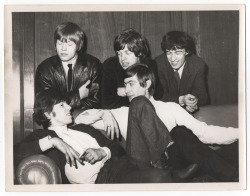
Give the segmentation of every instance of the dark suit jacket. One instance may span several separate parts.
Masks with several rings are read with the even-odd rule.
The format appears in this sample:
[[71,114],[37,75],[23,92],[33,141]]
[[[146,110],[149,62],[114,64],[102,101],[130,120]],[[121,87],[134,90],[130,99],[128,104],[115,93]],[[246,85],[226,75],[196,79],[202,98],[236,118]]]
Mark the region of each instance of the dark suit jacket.
[[[62,63],[58,55],[50,57],[42,62],[38,67],[36,71],[35,82],[35,92],[36,94],[43,90],[51,88],[55,89],[65,94],[68,101],[72,108],[81,108],[84,110],[92,108],[100,108],[100,95],[101,65],[100,61],[96,58],[88,54],[79,52],[77,61],[73,69],[73,78],[71,90],[67,90],[67,86],[66,77],[63,67]],[[90,90],[89,92],[89,96],[81,100],[79,94],[79,89],[82,85],[86,83],[87,79],[91,81],[90,85],[88,85]]]
[[[102,79],[101,86],[102,108],[105,109],[111,109],[118,108],[124,106],[129,106],[129,101],[127,97],[121,97],[117,95],[117,88],[120,87],[124,87],[124,81],[126,70],[124,70],[120,64],[117,56],[113,56],[115,57],[111,57],[104,61],[103,65],[102,66]],[[146,58],[143,62],[144,63],[148,65],[154,72],[155,73],[157,73],[156,69],[156,65],[154,61],[151,59]]]
[[[53,160],[54,160],[57,165],[59,168],[62,176],[62,180],[63,184],[69,183],[69,182],[65,174],[64,165],[65,167],[66,161],[65,155],[58,150],[54,148],[46,151],[45,152],[41,151],[39,143],[39,139],[41,139],[49,135],[52,137],[58,137],[56,133],[54,131],[48,130],[43,130],[39,129],[41,130],[36,130],[25,138],[25,139],[15,145],[14,146],[14,161],[15,169],[21,160],[29,156],[36,154],[43,154],[49,157]],[[125,155],[125,151],[118,143],[108,139],[99,131],[90,126],[81,124],[73,126],[69,128],[86,133],[87,133],[94,138],[95,138],[98,143],[101,147],[105,146],[109,148],[111,151],[111,160],[116,157],[121,157],[119,156]]]
[[177,87],[177,83],[174,76],[174,71],[167,59],[165,52],[159,56],[155,58],[157,65],[159,81],[156,91],[155,97],[157,100],[161,100],[165,102],[174,102],[179,103],[179,96],[190,94],[195,95],[198,99],[198,105],[200,106],[204,105],[208,103],[208,97],[206,85],[206,78],[205,73],[206,65],[202,59],[195,55],[187,56],[185,66],[183,70],[182,76],[181,78],[179,92]]

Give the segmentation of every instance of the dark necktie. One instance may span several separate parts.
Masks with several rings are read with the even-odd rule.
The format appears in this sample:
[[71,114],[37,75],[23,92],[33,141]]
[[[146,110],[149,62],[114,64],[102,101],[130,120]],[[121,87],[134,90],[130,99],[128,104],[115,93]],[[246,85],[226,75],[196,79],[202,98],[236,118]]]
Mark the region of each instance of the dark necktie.
[[177,83],[178,89],[179,91],[180,81],[180,76],[178,72],[178,68],[177,70],[174,70],[174,75]]
[[72,64],[68,64],[68,69],[69,67],[68,72],[68,91],[72,90],[71,89],[72,79]]

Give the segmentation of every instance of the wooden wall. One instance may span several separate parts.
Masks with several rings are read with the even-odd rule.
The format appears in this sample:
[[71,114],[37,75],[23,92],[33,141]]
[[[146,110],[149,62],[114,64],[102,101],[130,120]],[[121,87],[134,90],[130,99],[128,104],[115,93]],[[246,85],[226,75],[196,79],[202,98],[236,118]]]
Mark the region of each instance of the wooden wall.
[[55,29],[58,24],[66,21],[71,21],[76,23],[84,29],[87,37],[87,52],[99,58],[102,62],[107,58],[114,55],[113,46],[114,37],[122,30],[126,28],[131,27],[138,31],[147,38],[151,51],[152,58],[162,53],[160,43],[163,35],[170,30],[180,30],[185,31],[195,38],[197,49],[197,54],[204,59],[208,67],[208,87],[212,104],[229,104],[238,102],[238,54],[239,32],[239,13],[235,11],[168,11],[162,12],[58,12],[12,13],[13,43],[13,75],[15,84],[17,101],[14,106],[13,117],[14,115],[14,144],[33,130],[33,123],[32,118],[34,98],[34,73],[37,66],[45,59],[55,54],[55,50],[53,42],[53,34]]

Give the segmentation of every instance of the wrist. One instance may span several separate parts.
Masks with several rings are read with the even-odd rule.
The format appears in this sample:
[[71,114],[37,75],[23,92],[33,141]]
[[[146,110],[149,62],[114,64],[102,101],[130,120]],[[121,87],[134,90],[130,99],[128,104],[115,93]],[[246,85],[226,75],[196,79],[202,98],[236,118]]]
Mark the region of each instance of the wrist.
[[107,160],[111,158],[111,152],[109,148],[107,147],[102,147],[100,148],[103,153],[104,157],[102,158],[105,158],[105,156]]

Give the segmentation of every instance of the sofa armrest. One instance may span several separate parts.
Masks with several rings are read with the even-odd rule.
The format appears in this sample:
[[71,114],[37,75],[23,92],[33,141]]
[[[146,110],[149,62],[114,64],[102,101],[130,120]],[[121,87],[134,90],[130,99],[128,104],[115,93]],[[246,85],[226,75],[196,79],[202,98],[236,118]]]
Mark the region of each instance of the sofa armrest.
[[19,164],[16,171],[16,175],[17,183],[20,184],[61,184],[62,182],[61,175],[60,171],[58,167],[52,159],[44,155],[39,154],[37,155],[30,156],[22,160]]

